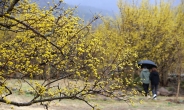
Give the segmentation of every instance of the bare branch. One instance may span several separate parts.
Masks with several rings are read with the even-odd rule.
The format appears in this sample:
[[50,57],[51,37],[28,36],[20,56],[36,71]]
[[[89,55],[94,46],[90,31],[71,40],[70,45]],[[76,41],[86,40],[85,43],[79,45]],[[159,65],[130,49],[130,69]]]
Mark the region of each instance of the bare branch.
[[54,80],[46,84],[45,87],[53,83],[62,79],[64,79],[73,75],[75,74],[70,74],[65,76],[64,76]]
[[13,0],[13,1],[9,7],[7,11],[7,13],[11,12],[16,4],[20,1],[18,0]]
[[[54,7],[52,7],[49,11],[49,12],[53,12],[53,10],[54,10],[59,6],[60,6],[62,2],[60,0],[59,2],[56,6],[55,4]],[[43,16],[34,22],[30,24],[32,24],[37,23],[35,22],[40,21],[41,23],[42,19],[43,19],[49,15],[49,13],[47,14],[44,15],[46,16]]]
[[38,31],[34,29],[34,28],[27,24],[22,21],[19,20],[15,18],[10,16],[4,15],[4,16],[17,22],[23,25],[27,28],[29,29],[34,33],[41,37],[47,41],[49,42],[47,43],[49,43],[53,46],[57,48],[61,53],[64,58],[65,58],[65,56],[62,51],[61,48],[60,48],[52,42],[50,41],[48,41],[50,40],[45,37],[48,37],[42,34]]
[[[62,97],[56,97],[44,99],[36,100],[28,102],[22,103],[20,102],[10,101],[9,104],[17,106],[29,106],[36,103],[43,102],[41,103],[46,102],[47,102],[55,100],[59,100],[68,99],[75,100],[75,99],[84,101],[85,102],[93,108],[95,108],[91,105],[85,100],[75,96],[64,96]],[[6,103],[6,100],[5,100],[1,98],[0,97],[0,102]]]
[[0,82],[0,86],[3,86],[4,85],[4,86],[8,91],[9,93],[2,97],[3,98],[7,96],[12,94],[12,92],[6,85],[5,87],[4,82],[2,82],[4,83]]
[[8,29],[12,28],[11,27],[11,25],[0,23],[0,26],[4,27]]
[[[83,27],[74,34],[75,35],[68,40],[70,41],[76,37],[76,35],[89,26],[96,20],[100,18],[97,16],[93,18],[87,25]],[[66,43],[61,47],[65,47],[66,46],[68,42]]]
[[88,105],[94,109],[95,107],[92,105],[87,101],[81,98],[78,98],[78,99],[83,101],[88,104]]

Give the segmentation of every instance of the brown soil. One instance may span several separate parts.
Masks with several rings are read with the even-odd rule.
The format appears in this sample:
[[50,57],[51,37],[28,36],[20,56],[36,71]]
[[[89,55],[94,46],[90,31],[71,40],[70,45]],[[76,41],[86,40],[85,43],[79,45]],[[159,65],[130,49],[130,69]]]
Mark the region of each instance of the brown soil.
[[[149,110],[181,110],[184,108],[184,104],[182,103],[175,103],[174,101],[174,97],[161,97],[161,96],[157,98],[157,100],[148,99],[144,97],[138,97],[134,99],[134,106],[132,106],[132,105],[120,100],[110,99],[101,98],[97,99],[93,99],[90,103],[94,105],[97,104],[98,104],[98,108],[101,110]],[[49,104],[49,110],[91,110],[92,108],[84,102],[76,100],[64,100],[60,102],[55,101]],[[46,110],[44,106],[43,105],[35,104],[31,106],[25,107],[19,107],[6,104],[0,103],[1,104],[0,106],[1,106],[0,110],[39,110]],[[24,99],[20,97],[20,98],[13,100],[20,101],[24,101],[28,99]],[[141,99],[144,102],[141,104],[139,103]],[[179,98],[180,102],[182,102],[182,97]],[[11,99],[13,98],[12,96]]]

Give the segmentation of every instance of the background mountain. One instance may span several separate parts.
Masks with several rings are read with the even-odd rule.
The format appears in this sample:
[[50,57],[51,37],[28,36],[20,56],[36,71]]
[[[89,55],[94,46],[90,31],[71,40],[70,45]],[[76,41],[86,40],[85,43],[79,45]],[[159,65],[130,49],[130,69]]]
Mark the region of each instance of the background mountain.
[[95,8],[107,10],[113,12],[118,12],[119,10],[117,6],[117,1],[119,0],[64,0],[65,3],[73,5],[77,5],[86,6],[95,7]]
[[[73,1],[73,2],[71,1],[66,3],[66,2],[63,4],[61,5],[67,9],[68,8],[72,8],[76,6],[79,7],[74,11],[76,12],[74,12],[76,16],[78,16],[83,19],[85,20],[83,21],[88,21],[92,19],[95,14],[99,14],[103,16],[107,16],[114,17],[115,15],[114,11],[109,8],[110,9],[97,7],[90,6],[86,4],[76,4],[78,3],[74,0]],[[37,3],[40,7],[48,6],[48,1],[51,5],[53,2],[53,0],[32,0],[32,1]],[[59,0],[55,0],[55,3],[58,3]]]

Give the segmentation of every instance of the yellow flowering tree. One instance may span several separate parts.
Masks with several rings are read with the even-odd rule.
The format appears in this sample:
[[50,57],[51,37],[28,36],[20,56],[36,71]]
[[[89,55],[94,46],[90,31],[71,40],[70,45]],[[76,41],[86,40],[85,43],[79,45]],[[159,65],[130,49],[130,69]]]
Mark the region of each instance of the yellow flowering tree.
[[[93,95],[98,94],[108,97],[114,97],[118,98],[120,91],[123,97],[127,95],[133,96],[139,93],[134,88],[138,82],[134,81],[134,73],[136,73],[137,61],[147,58],[155,61],[158,65],[161,75],[162,83],[165,84],[167,73],[170,69],[171,65],[176,65],[175,59],[178,57],[172,53],[178,52],[177,48],[182,47],[182,42],[183,32],[183,13],[182,5],[177,7],[173,10],[170,9],[170,4],[164,3],[158,6],[153,6],[143,1],[140,6],[127,4],[119,1],[118,5],[120,9],[120,15],[117,19],[103,18],[103,23],[98,26],[99,27],[92,28],[91,24],[100,17],[96,15],[89,23],[83,24],[81,19],[73,15],[73,9],[66,9],[60,7],[63,2],[62,0],[58,3],[51,5],[42,9],[38,7],[36,3],[32,3],[28,0],[19,0],[5,1],[5,0],[1,2],[0,23],[0,49],[0,76],[1,80],[0,87],[0,102],[2,102],[18,106],[28,106],[37,103],[46,103],[54,100],[73,99],[82,100],[94,108],[88,101]],[[10,78],[19,80],[14,84],[18,89],[19,93],[24,94],[25,88],[21,85],[25,84],[27,85],[26,89],[32,93],[33,98],[29,102],[19,103],[8,98],[16,93],[13,88],[9,85]],[[133,103],[130,97],[129,102]]]
[[128,45],[131,50],[137,53],[137,56],[135,60],[138,61],[145,59],[149,59],[154,61],[157,63],[159,71],[161,78],[161,85],[166,85],[167,83],[167,77],[169,72],[174,69],[174,65],[177,63],[176,60],[175,53],[176,55],[179,47],[180,47],[179,43],[183,44],[183,40],[181,40],[184,34],[183,33],[183,19],[184,21],[183,14],[183,4],[174,7],[168,2],[161,1],[159,4],[155,5],[151,5],[148,0],[144,0],[139,4],[141,5],[132,4],[120,1],[119,2],[120,16],[115,20],[114,21],[115,26],[122,37],[123,41],[124,42]]
[[[95,108],[86,100],[94,95],[98,94],[110,97],[117,97],[116,91],[119,90],[126,95],[126,91],[130,85],[135,87],[135,83],[131,83],[132,76],[130,75],[123,76],[121,73],[125,73],[124,67],[131,67],[132,65],[128,58],[135,57],[137,56],[131,49],[127,48],[124,50],[120,47],[118,35],[108,28],[102,28],[105,34],[101,33],[98,29],[92,29],[91,24],[98,19],[98,16],[94,16],[94,18],[85,25],[81,22],[80,18],[73,16],[73,9],[64,9],[60,6],[63,2],[62,0],[58,3],[42,9],[39,8],[36,3],[32,3],[28,0],[14,0],[10,1],[2,1],[3,5],[0,15],[0,27],[1,36],[0,66],[1,85],[0,96],[1,94],[0,102],[2,102],[18,106],[28,106],[37,103],[42,103],[55,100],[72,99],[76,99],[84,101],[92,107]],[[26,89],[32,93],[33,97],[29,102],[19,103],[8,98],[16,93],[13,88],[9,85],[9,78],[18,80],[15,85],[18,89],[19,93],[24,94],[26,90],[22,87],[23,83],[27,85]],[[119,77],[111,77],[118,72]],[[137,92],[135,91],[130,93],[133,95],[138,93]],[[124,79],[121,77],[128,77]],[[63,84],[59,82],[66,82]],[[36,79],[42,79],[40,80],[34,80]]]

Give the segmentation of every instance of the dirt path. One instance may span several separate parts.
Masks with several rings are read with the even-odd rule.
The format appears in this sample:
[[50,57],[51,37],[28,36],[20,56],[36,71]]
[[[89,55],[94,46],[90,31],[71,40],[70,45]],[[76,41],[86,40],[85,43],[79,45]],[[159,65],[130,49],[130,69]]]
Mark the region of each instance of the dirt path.
[[[183,110],[184,106],[184,104],[178,104],[167,101],[166,100],[174,98],[175,97],[158,97],[158,100],[155,101],[151,99],[148,100],[148,99],[141,97],[139,97],[135,99],[135,105],[133,106],[128,105],[128,104],[123,101],[111,100],[95,100],[90,102],[94,105],[97,104],[100,109],[101,110]],[[50,104],[49,110],[91,110],[92,108],[85,103],[81,101],[75,100],[64,100],[60,102],[55,101]],[[18,107],[10,105],[0,103],[0,110],[37,110],[46,110],[43,105],[35,104],[34,105],[27,107]],[[139,100],[143,100],[143,103],[141,104],[140,105]],[[23,101],[23,99],[21,97],[20,99],[14,99],[17,100]],[[180,98],[183,99],[184,99],[184,98]]]

